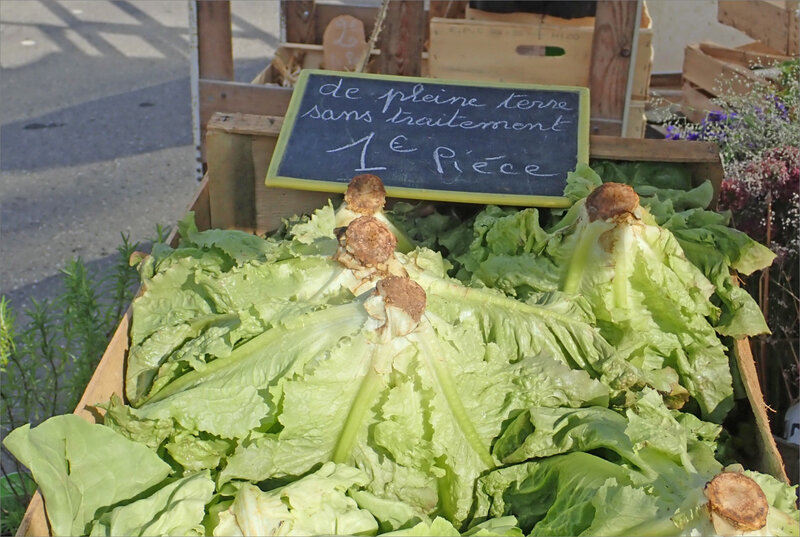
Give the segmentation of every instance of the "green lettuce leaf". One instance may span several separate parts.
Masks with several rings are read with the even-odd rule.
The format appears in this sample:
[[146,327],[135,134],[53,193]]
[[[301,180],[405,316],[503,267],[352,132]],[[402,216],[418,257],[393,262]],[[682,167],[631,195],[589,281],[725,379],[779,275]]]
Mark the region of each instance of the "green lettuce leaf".
[[45,502],[47,515],[54,535],[83,535],[87,533],[87,526],[95,517],[98,510],[135,497],[161,482],[170,473],[170,467],[146,446],[130,441],[107,427],[90,423],[74,414],[52,417],[33,429],[28,425],[13,430],[3,441],[4,446],[31,471],[39,487]]
[[[523,304],[491,290],[467,289],[442,275],[445,271],[441,257],[420,249],[411,257],[402,259],[411,274],[428,293],[427,311],[418,328],[409,335],[382,342],[366,326],[337,341],[323,342],[327,351],[322,358],[305,360],[269,390],[280,409],[274,433],[251,435],[241,442],[220,474],[220,483],[239,478],[256,481],[302,475],[320,463],[331,460],[356,466],[370,475],[369,493],[384,500],[403,502],[421,516],[439,514],[460,525],[467,518],[472,501],[473,483],[480,473],[497,464],[489,449],[510,416],[534,404],[543,406],[609,404],[609,388],[574,364],[578,361],[592,362],[596,377],[614,370],[605,365],[614,361],[613,351],[586,322],[572,315],[588,316],[584,310],[560,303]],[[282,344],[271,345],[272,352],[281,353]]]
[[264,492],[254,485],[246,484],[241,486],[231,506],[219,514],[219,524],[213,529],[213,535],[235,536],[240,535],[373,535],[377,533],[378,525],[374,517],[347,495],[348,489],[363,487],[367,482],[367,476],[358,469],[329,462],[321,466],[317,471],[280,488]]
[[122,535],[133,536],[156,535],[204,535],[202,521],[205,515],[205,506],[211,500],[214,490],[214,484],[206,471],[185,477],[166,485],[145,498],[117,507],[103,514],[93,524],[89,536],[111,536]]

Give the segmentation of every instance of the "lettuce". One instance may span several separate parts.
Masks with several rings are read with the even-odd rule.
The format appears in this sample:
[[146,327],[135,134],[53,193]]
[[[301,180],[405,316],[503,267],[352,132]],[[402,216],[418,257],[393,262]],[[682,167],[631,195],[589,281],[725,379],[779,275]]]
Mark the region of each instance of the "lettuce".
[[[714,457],[720,426],[677,410],[690,395],[707,420],[721,420],[731,397],[727,358],[714,330],[739,323],[723,321],[731,306],[711,301],[723,279],[717,272],[729,262],[745,269],[763,262],[756,250],[746,254],[733,235],[738,255],[699,269],[687,259],[675,238],[645,208],[630,208],[624,217],[592,218],[586,199],[581,199],[552,226],[542,227],[539,212],[488,207],[467,226],[450,227],[457,217],[428,215],[416,230],[436,226],[442,234],[429,244],[445,245],[452,261],[423,246],[396,253],[397,238],[376,220],[328,207],[288,223],[276,238],[264,239],[233,231],[198,231],[190,216],[181,222],[181,247],[159,246],[139,263],[143,290],[134,301],[126,384],[128,405],[116,397],[105,406],[104,426],[74,423],[77,417],[11,433],[5,444],[32,469],[43,490],[53,527],[66,534],[326,534],[471,535],[676,533],[709,529],[701,485],[722,469]],[[757,475],[769,499],[771,523],[779,533],[792,526],[795,514],[786,488]],[[570,195],[578,199],[596,187],[597,177],[583,167],[572,176]],[[705,213],[673,213],[673,228],[694,231]],[[689,206],[705,194],[700,190],[686,196],[672,191],[661,207]],[[447,275],[453,267],[471,286]],[[346,229],[335,229],[341,219],[352,220]],[[98,483],[96,466],[109,469]],[[109,449],[120,459],[109,463]]]
[[204,535],[202,521],[205,515],[205,506],[211,500],[214,490],[214,484],[207,471],[188,476],[174,481],[161,488],[151,495],[131,503],[122,505],[104,513],[93,523],[89,536],[107,536],[126,535],[131,536],[154,535]]
[[[425,312],[412,331],[388,337],[375,330],[370,292],[356,297],[360,277],[372,277],[361,269],[342,266],[329,255],[333,221],[327,208],[286,232],[288,238],[272,247],[232,246],[237,235],[191,233],[184,246],[149,263],[146,290],[134,302],[134,317],[171,312],[164,325],[152,328],[142,320],[130,352],[128,385],[138,384],[133,407],[109,404],[106,423],[122,433],[165,451],[186,471],[221,468],[215,474],[218,486],[233,482],[296,478],[329,461],[357,466],[371,478],[365,491],[382,501],[401,502],[422,520],[436,513],[459,526],[468,519],[475,478],[498,463],[489,450],[509,417],[530,406],[575,407],[607,404],[638,384],[642,374],[622,360],[593,327],[587,305],[554,295],[524,304],[491,290],[470,289],[446,276],[446,265],[439,255],[425,249],[395,255],[389,263],[418,283],[427,298]],[[197,249],[211,252],[213,261],[184,253]]]
[[[490,472],[478,480],[475,521],[490,520],[502,516],[515,515],[523,532],[533,535],[647,535],[717,534],[709,515],[704,489],[707,482],[724,469],[713,457],[713,448],[704,436],[705,428],[679,418],[685,414],[668,410],[655,392],[645,391],[637,402],[622,416],[604,408],[566,409],[529,409],[508,428],[496,444],[495,453],[510,465]],[[794,488],[762,474],[743,472],[758,481],[765,493],[768,506],[767,535],[796,535],[797,512],[790,504]]]
[[[658,224],[672,232],[689,260],[701,269],[706,277],[715,284],[715,294],[722,312],[718,320],[712,321],[719,334],[738,338],[768,333],[769,329],[754,299],[745,291],[736,286],[731,275],[732,270],[747,275],[770,266],[775,257],[774,253],[739,230],[729,227],[730,215],[707,210],[713,198],[713,189],[709,180],[692,188],[688,167],[682,164],[646,163],[618,163],[607,161],[599,161],[591,164],[604,183],[610,181],[632,185],[641,198],[641,202],[654,216]],[[583,197],[589,194],[591,188],[583,192]],[[577,182],[577,178],[570,177],[570,182]]]
[[250,484],[243,484],[239,489],[230,507],[219,513],[219,523],[213,528],[213,535],[233,536],[252,535],[373,535],[377,532],[378,524],[370,512],[360,508],[354,499],[347,495],[348,488],[363,487],[367,482],[367,475],[352,467],[327,463],[315,472],[285,486],[265,492]]
[[81,417],[71,414],[52,417],[36,427],[24,426],[14,430],[3,441],[4,446],[30,470],[39,486],[47,508],[47,515],[54,535],[85,535],[89,525],[101,509],[136,497],[164,480],[170,472],[170,466],[145,446],[127,439],[106,427],[89,423]]
[[475,238],[468,252],[459,258],[466,272],[471,273],[471,282],[495,287],[523,299],[556,289],[567,294],[579,294],[587,300],[602,335],[633,365],[644,372],[646,382],[681,404],[681,392],[688,393],[699,406],[703,416],[720,422],[733,405],[732,379],[726,352],[709,320],[720,313],[710,299],[715,287],[695,265],[689,262],[675,237],[667,230],[656,225],[648,211],[636,204],[625,217],[592,219],[586,198],[578,201],[551,230],[542,230],[534,209],[515,212],[490,208],[477,216],[474,223]]

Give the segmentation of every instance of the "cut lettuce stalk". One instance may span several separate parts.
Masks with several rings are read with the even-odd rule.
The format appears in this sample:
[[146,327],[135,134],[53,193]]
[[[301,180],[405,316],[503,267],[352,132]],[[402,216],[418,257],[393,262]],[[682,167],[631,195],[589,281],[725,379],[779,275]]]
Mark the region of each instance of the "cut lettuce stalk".
[[344,196],[344,203],[337,209],[335,223],[336,227],[348,226],[352,221],[361,216],[372,216],[381,221],[397,239],[397,250],[403,253],[413,250],[416,246],[407,236],[406,234],[394,225],[384,212],[385,198],[385,188],[380,178],[371,174],[362,174],[354,177],[350,182]]

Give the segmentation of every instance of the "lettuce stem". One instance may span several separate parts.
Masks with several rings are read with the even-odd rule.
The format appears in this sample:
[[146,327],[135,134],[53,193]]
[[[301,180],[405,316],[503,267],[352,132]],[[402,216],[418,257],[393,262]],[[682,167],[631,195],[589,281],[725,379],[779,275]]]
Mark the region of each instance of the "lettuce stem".
[[337,463],[347,463],[359,430],[363,424],[368,410],[383,386],[380,376],[373,366],[374,358],[380,349],[384,347],[375,344],[370,360],[367,373],[364,377],[351,407],[335,447],[332,460]]
[[579,234],[579,241],[575,248],[564,277],[561,290],[566,293],[571,294],[576,294],[580,287],[584,274],[587,269],[591,251],[602,234],[612,228],[606,222],[598,221],[587,225],[583,232]]
[[619,309],[628,309],[628,281],[630,275],[629,253],[631,249],[631,230],[629,226],[625,226],[625,228],[618,228],[616,233],[617,237],[614,245],[614,273],[612,283],[614,306]]
[[486,466],[492,468],[496,466],[494,459],[487,448],[481,440],[463,405],[452,377],[444,362],[441,358],[443,353],[439,347],[439,341],[429,321],[423,316],[420,326],[420,330],[416,338],[422,348],[422,359],[431,369],[452,414],[458,426],[468,443]]

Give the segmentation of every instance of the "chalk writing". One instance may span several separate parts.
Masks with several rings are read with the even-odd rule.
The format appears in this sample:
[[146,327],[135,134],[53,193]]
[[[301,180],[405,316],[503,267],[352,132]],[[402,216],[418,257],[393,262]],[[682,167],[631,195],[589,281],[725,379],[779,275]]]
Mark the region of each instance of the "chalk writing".
[[276,153],[277,163],[269,169],[272,176],[344,183],[357,173],[379,172],[390,191],[393,186],[405,188],[525,196],[562,196],[567,172],[585,157],[588,131],[585,127],[588,97],[585,89],[570,88],[479,86],[421,79],[335,73],[305,70],[296,88],[285,126],[287,140]]

